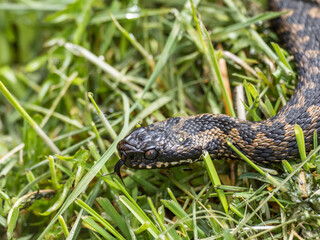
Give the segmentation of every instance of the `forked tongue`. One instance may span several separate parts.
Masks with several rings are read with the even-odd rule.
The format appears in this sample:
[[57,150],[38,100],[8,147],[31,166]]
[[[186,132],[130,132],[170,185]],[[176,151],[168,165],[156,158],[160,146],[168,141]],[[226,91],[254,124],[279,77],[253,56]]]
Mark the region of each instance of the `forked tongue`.
[[114,172],[118,175],[122,182],[124,184],[120,171],[121,168],[124,164],[123,160],[121,158],[116,164],[114,168]]

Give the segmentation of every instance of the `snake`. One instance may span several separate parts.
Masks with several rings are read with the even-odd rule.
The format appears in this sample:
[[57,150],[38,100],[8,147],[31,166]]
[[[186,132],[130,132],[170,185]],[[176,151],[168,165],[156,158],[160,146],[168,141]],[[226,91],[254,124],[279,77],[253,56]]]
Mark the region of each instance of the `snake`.
[[135,169],[144,169],[167,168],[191,163],[201,160],[201,156],[204,151],[208,152],[212,159],[230,160],[241,160],[240,156],[231,148],[227,141],[230,140],[233,146],[235,147],[251,160],[259,164],[267,164],[280,162],[284,160],[298,160],[300,155],[295,133],[295,124],[299,125],[303,131],[306,152],[310,152],[314,145],[314,136],[318,136],[316,141],[320,140],[319,130],[320,126],[320,0],[271,0],[269,5],[273,11],[286,11],[288,12],[273,20],[276,31],[288,51],[293,55],[297,70],[297,82],[295,92],[285,106],[273,117],[258,122],[243,120],[222,114],[204,114],[189,116],[173,117],[144,127],[140,127],[134,130],[117,144],[117,148],[121,158],[116,164],[114,170],[120,177],[120,169],[122,165]]

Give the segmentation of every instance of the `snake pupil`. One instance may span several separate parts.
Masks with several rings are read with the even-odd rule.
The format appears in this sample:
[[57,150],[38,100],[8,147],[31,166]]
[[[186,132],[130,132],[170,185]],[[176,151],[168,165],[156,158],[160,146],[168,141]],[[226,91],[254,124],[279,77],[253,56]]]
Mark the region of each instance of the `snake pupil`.
[[156,150],[152,149],[150,151],[149,149],[146,153],[145,151],[145,158],[149,160],[152,160],[156,158],[158,154]]

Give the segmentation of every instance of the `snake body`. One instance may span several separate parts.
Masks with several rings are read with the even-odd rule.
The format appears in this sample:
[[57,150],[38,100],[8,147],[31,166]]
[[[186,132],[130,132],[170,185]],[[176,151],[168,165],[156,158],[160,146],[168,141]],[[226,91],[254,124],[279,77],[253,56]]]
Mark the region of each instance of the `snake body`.
[[254,122],[242,120],[221,114],[216,115],[210,114],[204,114],[186,117],[175,117],[143,127],[136,129],[118,143],[117,147],[121,157],[115,168],[118,173],[123,164],[131,168],[149,169],[154,168],[165,168],[193,162],[199,160],[203,151],[207,150],[213,159],[241,159],[228,145],[226,140],[231,138],[232,144],[253,161],[264,164],[278,161],[300,158],[294,130],[295,123],[300,125],[305,135],[306,151],[308,152],[312,149],[314,132],[318,131],[319,137],[320,119],[320,2],[315,0],[304,1],[290,0],[273,0],[271,4],[272,9],[278,11],[292,10],[288,13],[275,20],[278,33],[283,40],[287,49],[293,54],[298,70],[298,81],[295,93],[285,106],[273,117],[260,122]]

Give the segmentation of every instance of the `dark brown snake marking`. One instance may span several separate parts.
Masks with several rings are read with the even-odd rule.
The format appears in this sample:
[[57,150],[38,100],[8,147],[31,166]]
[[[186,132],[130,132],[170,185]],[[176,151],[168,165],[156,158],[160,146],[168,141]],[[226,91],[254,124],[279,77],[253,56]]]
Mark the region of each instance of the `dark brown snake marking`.
[[258,122],[245,121],[225,115],[204,114],[187,117],[174,117],[161,122],[157,122],[146,127],[141,127],[135,130],[120,142],[117,147],[121,155],[121,160],[116,164],[115,171],[119,173],[120,168],[123,164],[132,168],[164,168],[193,162],[199,160],[203,150],[207,150],[214,159],[239,159],[238,155],[227,145],[226,139],[230,138],[236,147],[253,161],[260,163],[278,162],[285,159],[297,159],[299,154],[294,131],[294,125],[299,123],[305,135],[306,149],[309,153],[312,147],[314,131],[318,131],[319,137],[320,118],[320,2],[315,0],[296,1],[290,0],[275,0],[270,2],[272,8],[277,11],[292,10],[276,20],[277,31],[284,41],[287,47],[294,56],[298,69],[299,76],[295,93],[285,107],[275,116],[264,121]]

